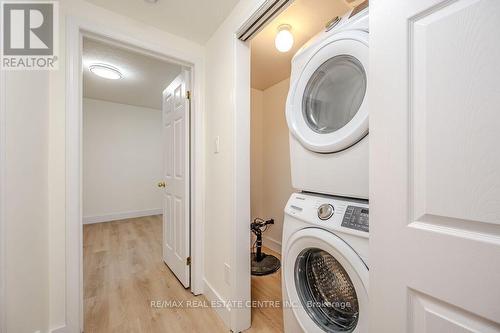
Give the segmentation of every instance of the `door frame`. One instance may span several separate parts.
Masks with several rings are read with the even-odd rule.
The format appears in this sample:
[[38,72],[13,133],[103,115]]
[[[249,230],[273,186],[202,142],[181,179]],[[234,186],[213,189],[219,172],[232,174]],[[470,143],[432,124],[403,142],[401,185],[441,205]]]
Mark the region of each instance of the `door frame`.
[[204,240],[204,210],[205,162],[204,118],[204,62],[203,55],[190,55],[175,47],[167,45],[161,45],[138,39],[117,30],[111,25],[104,26],[98,23],[71,16],[67,18],[66,31],[66,130],[66,207],[65,211],[66,233],[66,329],[83,331],[83,239],[82,188],[82,94],[83,73],[81,65],[83,40],[84,36],[116,44],[144,54],[179,64],[190,69],[191,75],[191,135],[190,139],[191,163],[190,169],[191,231],[190,239],[191,265],[191,292],[196,295],[204,293],[204,258],[203,254]]
[[[250,122],[251,110],[250,105],[251,79],[251,56],[250,39],[244,42],[238,39],[238,33],[258,20],[263,11],[272,1],[268,0],[260,0],[248,5],[249,9],[240,15],[233,34],[233,51],[234,56],[233,71],[234,75],[233,120],[233,138],[234,142],[233,161],[233,187],[234,191],[233,212],[233,221],[239,221],[234,224],[232,232],[231,257],[231,267],[233,272],[231,278],[231,300],[241,301],[245,304],[251,304],[251,294],[250,243],[251,232],[249,226],[251,217],[250,210],[250,141],[251,131]],[[248,305],[230,309],[230,329],[234,332],[241,332],[251,327],[251,309]],[[284,10],[295,1],[289,0],[280,10]],[[265,27],[269,22],[267,22],[261,29]]]

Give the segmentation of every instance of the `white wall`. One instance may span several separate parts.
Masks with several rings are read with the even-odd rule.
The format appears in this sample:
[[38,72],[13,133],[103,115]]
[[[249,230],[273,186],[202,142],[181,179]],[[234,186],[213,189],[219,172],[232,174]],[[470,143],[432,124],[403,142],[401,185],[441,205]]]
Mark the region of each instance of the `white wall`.
[[252,88],[251,91],[251,170],[251,216],[252,220],[258,217],[265,217],[264,212],[264,203],[263,192],[265,188],[264,183],[264,172],[263,168],[264,148],[264,93],[260,90]]
[[153,109],[84,98],[83,103],[83,210],[84,222],[99,222],[112,220],[126,216],[144,216],[157,213],[161,208],[161,192],[155,184],[162,179],[163,154],[162,149],[162,120],[161,110]]
[[274,250],[281,253],[281,241],[284,215],[283,211],[287,201],[293,191],[291,180],[289,145],[289,133],[285,115],[285,108],[289,85],[289,78],[261,91],[252,88],[252,174],[252,217],[260,217],[265,219],[274,218],[275,224],[268,229],[264,235],[264,244]]
[[[69,19],[90,22],[93,27],[100,28],[105,32],[111,28],[129,38],[134,39],[139,46],[148,43],[156,46],[158,51],[165,50],[172,51],[172,56],[203,64],[204,54],[203,46],[104,9],[81,0],[65,0],[59,2],[60,8],[60,28],[59,41],[60,45],[59,70],[50,72],[49,145],[49,236],[50,286],[45,285],[44,290],[49,289],[50,329],[65,327],[67,320],[66,315],[72,315],[65,312],[66,302],[66,289],[60,286],[66,286],[66,229],[66,202],[65,198],[67,185],[66,171],[66,101],[65,97],[67,80],[66,61],[66,29]],[[204,80],[203,68],[197,67],[200,71],[195,78],[195,86]],[[73,327],[66,327],[72,331],[78,331]],[[19,85],[17,89],[22,89],[23,85]],[[204,112],[199,107],[197,111]],[[31,90],[40,88],[36,87]]]
[[[232,299],[231,281],[226,281],[224,275],[226,263],[231,264],[235,258],[234,229],[236,224],[248,224],[248,236],[249,232],[250,215],[246,221],[235,220],[235,151],[241,148],[234,145],[234,135],[236,104],[235,90],[236,80],[236,52],[238,45],[234,35],[237,30],[241,25],[264,1],[241,0],[206,44],[206,116],[206,196],[205,243],[205,279],[213,294],[225,300]],[[217,135],[220,139],[220,153],[214,153],[214,141]],[[250,80],[249,75],[244,82],[238,82],[248,85],[248,94],[250,94]],[[227,324],[228,314],[220,313]],[[236,276],[236,272],[231,270],[231,276]],[[244,114],[247,110],[238,110]],[[250,150],[249,144],[245,149]]]
[[49,325],[49,294],[48,285],[49,271],[48,248],[49,239],[48,224],[48,106],[48,74],[44,72],[5,72],[5,96],[1,97],[0,103],[5,103],[5,122],[2,127],[6,132],[2,133],[5,144],[2,153],[4,160],[2,180],[3,204],[2,210],[3,226],[2,243],[4,254],[0,273],[5,278],[4,285],[5,298],[0,300],[5,307],[5,323],[0,323],[6,332],[47,332]]
[[[223,91],[232,93],[233,81],[231,75],[232,71],[230,67],[232,55],[231,51],[232,41],[226,39],[224,34],[217,33],[207,42],[206,57],[206,75],[207,79],[206,88],[206,166],[205,241],[205,278],[210,285],[219,295],[223,299],[227,300],[230,296],[230,287],[224,276],[224,264],[231,262],[231,228],[233,212],[233,133],[232,100],[226,96],[222,96]],[[216,137],[219,137],[219,153],[214,153],[214,144]]]

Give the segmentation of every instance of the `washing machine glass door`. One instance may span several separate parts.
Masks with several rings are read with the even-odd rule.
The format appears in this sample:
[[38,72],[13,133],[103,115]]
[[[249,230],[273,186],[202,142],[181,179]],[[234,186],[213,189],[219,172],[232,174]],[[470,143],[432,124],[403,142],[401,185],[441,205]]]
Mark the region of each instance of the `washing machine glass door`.
[[322,47],[315,52],[300,74],[295,85],[291,87],[290,96],[287,107],[287,121],[292,134],[307,148],[316,152],[329,153],[345,149],[356,143],[368,133],[367,83],[368,49],[368,33],[360,31],[347,31],[336,34]]
[[366,325],[368,306],[368,270],[361,259],[357,255],[343,240],[331,233],[320,229],[310,228],[298,232],[298,236],[294,235],[287,250],[284,274],[287,291],[294,307],[294,312],[298,321],[306,332],[363,332]]
[[307,248],[302,251],[296,259],[295,268],[295,284],[302,304],[312,319],[326,331],[338,332],[351,331],[356,327],[359,314],[359,308],[358,299],[354,285],[342,265],[331,255],[326,251],[316,248]]

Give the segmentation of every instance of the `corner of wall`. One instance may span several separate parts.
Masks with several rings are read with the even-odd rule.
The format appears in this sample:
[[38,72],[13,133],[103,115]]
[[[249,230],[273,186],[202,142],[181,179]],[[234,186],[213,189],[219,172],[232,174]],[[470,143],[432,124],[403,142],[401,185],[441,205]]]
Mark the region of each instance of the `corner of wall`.
[[65,326],[60,326],[62,327],[58,327],[50,330],[50,333],[71,333],[67,330],[69,329]]
[[209,282],[204,278],[204,282],[205,286],[204,289],[205,295],[208,300],[212,306],[212,307],[223,321],[226,326],[230,328],[231,320],[231,309],[227,304],[227,300],[225,300]]

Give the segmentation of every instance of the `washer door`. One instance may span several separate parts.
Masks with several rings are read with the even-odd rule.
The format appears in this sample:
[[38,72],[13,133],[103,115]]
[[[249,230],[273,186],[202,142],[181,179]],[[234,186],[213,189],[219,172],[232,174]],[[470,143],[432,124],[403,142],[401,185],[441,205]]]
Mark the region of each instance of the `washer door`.
[[307,228],[299,231],[292,236],[287,244],[284,268],[284,279],[289,301],[287,305],[292,307],[295,317],[305,332],[366,332],[368,317],[368,270],[366,266],[354,250],[341,239],[332,233],[318,228]]
[[367,83],[368,57],[368,33],[361,31],[346,31],[335,34],[322,47],[315,51],[310,60],[306,63],[295,84],[291,89],[286,111],[287,122],[290,130],[303,146],[312,151],[323,153],[331,153],[345,149],[353,145],[363,138],[368,132]]

